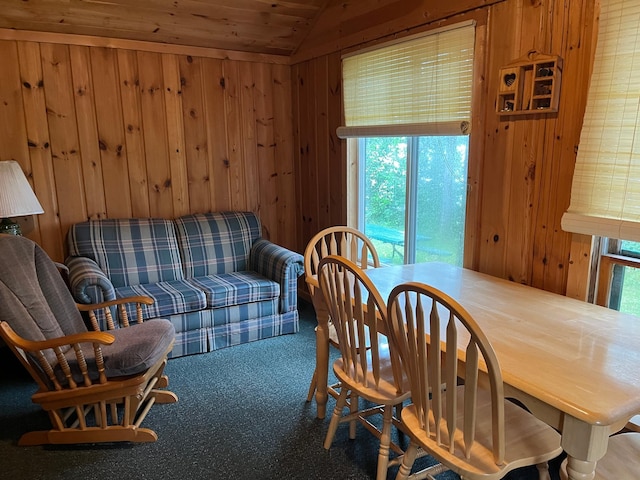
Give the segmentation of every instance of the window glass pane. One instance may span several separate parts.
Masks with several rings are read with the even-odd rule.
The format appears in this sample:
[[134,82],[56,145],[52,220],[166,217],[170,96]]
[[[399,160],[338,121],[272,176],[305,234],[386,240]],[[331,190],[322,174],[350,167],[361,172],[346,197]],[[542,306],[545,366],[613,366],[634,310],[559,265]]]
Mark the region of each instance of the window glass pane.
[[434,136],[430,137],[420,137],[418,145],[418,166],[416,188],[416,239],[415,244],[416,262],[440,261],[461,266],[463,259],[463,249],[466,201],[468,136]]
[[619,267],[622,273],[613,277],[618,278],[622,281],[620,292],[620,302],[618,310],[622,312],[628,313],[640,316],[640,269],[629,267],[616,266],[617,269]]
[[362,178],[363,200],[359,207],[365,224],[360,227],[374,243],[382,262],[398,264],[404,263],[404,232],[407,162],[407,137],[364,138],[365,149],[361,154]]
[[[631,267],[616,266],[614,272],[614,280],[612,286],[612,298],[616,300],[610,306],[624,312],[640,316],[640,269]],[[634,257],[640,257],[640,243],[628,241],[621,241],[621,254]],[[615,295],[619,295],[618,299]],[[615,304],[619,302],[619,306]]]
[[623,240],[625,241],[621,241],[620,250],[620,254],[637,258],[640,258],[640,242],[635,242],[629,241]]

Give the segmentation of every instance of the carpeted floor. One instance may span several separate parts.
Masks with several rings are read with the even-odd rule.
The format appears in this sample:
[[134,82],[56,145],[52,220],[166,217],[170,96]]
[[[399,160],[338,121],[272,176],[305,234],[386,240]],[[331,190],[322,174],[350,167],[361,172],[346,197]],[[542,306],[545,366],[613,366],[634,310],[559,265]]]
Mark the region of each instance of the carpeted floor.
[[[29,430],[49,428],[48,417],[29,400],[36,386],[14,358],[3,348],[0,353],[0,479],[90,479],[94,480],[165,479],[212,479],[269,480],[283,479],[366,480],[375,478],[378,442],[360,426],[356,441],[349,440],[346,423],[340,426],[331,450],[325,451],[322,445],[328,421],[315,418],[315,403],[305,401],[315,362],[314,337],[315,317],[311,305],[302,302],[300,333],[261,341],[209,353],[170,360],[167,367],[171,388],[179,397],[178,404],[154,406],[143,425],[156,431],[160,440],[154,443],[139,444],[18,447],[16,443],[21,434]],[[507,478],[513,480],[533,480],[538,478],[534,467],[513,472]],[[452,472],[439,475],[438,480],[459,479]],[[551,465],[553,480],[557,479],[557,461]],[[389,480],[395,477],[397,467],[389,470]],[[430,457],[418,460],[424,465],[431,463]],[[335,404],[330,398],[328,412]],[[406,445],[406,439],[395,439]]]

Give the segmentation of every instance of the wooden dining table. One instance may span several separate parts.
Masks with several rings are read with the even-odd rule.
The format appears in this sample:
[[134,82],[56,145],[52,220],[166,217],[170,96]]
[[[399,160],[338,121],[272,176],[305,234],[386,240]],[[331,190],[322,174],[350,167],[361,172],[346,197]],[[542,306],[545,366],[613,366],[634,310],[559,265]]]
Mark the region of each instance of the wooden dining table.
[[[591,480],[594,476],[595,464],[606,452],[609,435],[620,430],[632,416],[640,413],[640,318],[571,298],[444,263],[421,263],[409,265],[380,267],[364,271],[386,300],[393,287],[401,283],[415,281],[432,285],[459,301],[476,320],[491,342],[499,359],[505,385],[505,395],[521,402],[536,416],[561,432],[563,447],[568,456],[569,480]],[[318,417],[324,418],[326,412],[328,367],[328,316],[325,311],[318,314],[316,371],[318,389],[316,395]],[[321,298],[315,297],[314,308],[322,310]],[[314,293],[321,296],[320,289]]]

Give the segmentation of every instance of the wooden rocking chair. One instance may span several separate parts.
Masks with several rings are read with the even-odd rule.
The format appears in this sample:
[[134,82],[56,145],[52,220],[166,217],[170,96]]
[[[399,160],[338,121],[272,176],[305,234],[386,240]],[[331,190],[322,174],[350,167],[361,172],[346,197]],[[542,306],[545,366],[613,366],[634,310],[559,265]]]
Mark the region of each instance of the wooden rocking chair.
[[[163,371],[174,342],[175,332],[173,325],[166,320],[158,319],[142,322],[142,305],[152,303],[147,297],[115,300],[96,305],[76,305],[57,267],[40,247],[25,237],[0,234],[0,336],[35,380],[39,388],[31,399],[48,413],[53,427],[49,430],[25,433],[19,440],[20,445],[91,443],[110,442],[151,442],[158,439],[154,431],[139,427],[154,403],[172,403],[177,401],[177,395],[161,389],[168,386],[168,380]],[[123,304],[136,302],[137,322],[130,325]],[[100,332],[95,314],[99,309],[104,311],[109,332]],[[94,331],[88,330],[79,310],[85,310]],[[116,326],[112,312],[115,306],[120,325]]]

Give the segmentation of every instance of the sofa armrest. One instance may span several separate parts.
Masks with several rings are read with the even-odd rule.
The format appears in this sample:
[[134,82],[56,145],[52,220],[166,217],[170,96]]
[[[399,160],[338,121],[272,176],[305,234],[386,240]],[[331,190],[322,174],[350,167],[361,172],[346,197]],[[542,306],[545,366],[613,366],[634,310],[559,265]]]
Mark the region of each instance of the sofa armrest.
[[280,313],[285,313],[297,309],[297,279],[304,273],[304,267],[302,255],[275,244],[265,239],[259,239],[253,245],[250,252],[250,268],[254,271],[280,284]]
[[109,279],[92,259],[85,257],[69,257],[65,263],[69,269],[69,286],[74,297],[77,302],[87,304],[96,304],[105,301],[110,301],[116,298],[114,287]]

